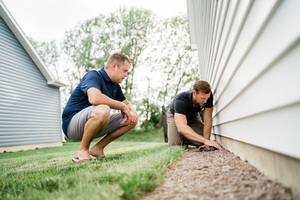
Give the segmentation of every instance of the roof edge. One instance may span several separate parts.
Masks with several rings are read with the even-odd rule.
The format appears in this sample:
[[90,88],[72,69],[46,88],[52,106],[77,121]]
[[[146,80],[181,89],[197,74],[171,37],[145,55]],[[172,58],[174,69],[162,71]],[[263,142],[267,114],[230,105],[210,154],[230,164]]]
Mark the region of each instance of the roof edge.
[[58,80],[50,80],[52,81],[47,81],[47,84],[52,86],[59,87],[65,87],[66,85],[66,84]]
[[[6,7],[3,1],[1,0],[0,1],[0,15],[23,47],[40,71],[47,81],[48,84],[53,86],[60,87],[66,86],[67,85],[55,79],[54,77],[43,61],[34,48],[31,43],[14,18]],[[58,84],[52,84],[54,83],[60,83]]]

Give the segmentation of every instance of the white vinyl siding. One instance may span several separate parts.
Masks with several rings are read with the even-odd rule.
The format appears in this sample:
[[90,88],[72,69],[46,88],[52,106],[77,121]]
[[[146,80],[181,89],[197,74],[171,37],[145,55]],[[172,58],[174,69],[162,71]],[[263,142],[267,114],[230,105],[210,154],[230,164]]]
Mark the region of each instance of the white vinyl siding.
[[46,80],[25,50],[1,17],[0,18],[0,103],[0,147],[12,146],[41,143],[62,142],[61,132],[60,99],[59,88],[48,85]]
[[274,0],[264,1],[240,0],[201,0],[188,0],[188,9],[190,21],[190,27],[196,38],[192,38],[192,42],[196,43],[199,55],[201,78],[211,83],[214,95],[213,131],[217,134],[289,156],[300,159],[300,137],[298,124],[300,117],[300,28],[299,22],[300,16],[300,1],[288,0],[284,1]]

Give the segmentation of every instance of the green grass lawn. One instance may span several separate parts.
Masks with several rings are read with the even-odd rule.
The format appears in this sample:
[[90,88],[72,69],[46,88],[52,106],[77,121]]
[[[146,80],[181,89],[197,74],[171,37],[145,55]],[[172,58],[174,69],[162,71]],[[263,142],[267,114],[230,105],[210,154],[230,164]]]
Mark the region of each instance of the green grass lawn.
[[180,147],[171,147],[164,143],[162,130],[145,133],[142,131],[133,131],[127,134],[108,145],[105,151],[106,155],[106,159],[96,160],[89,163],[72,163],[71,158],[75,155],[79,142],[67,142],[61,147],[0,154],[0,160],[1,164],[0,173],[0,199],[59,199],[139,199],[146,192],[151,191],[161,183],[164,175],[169,165],[181,157],[184,149]]

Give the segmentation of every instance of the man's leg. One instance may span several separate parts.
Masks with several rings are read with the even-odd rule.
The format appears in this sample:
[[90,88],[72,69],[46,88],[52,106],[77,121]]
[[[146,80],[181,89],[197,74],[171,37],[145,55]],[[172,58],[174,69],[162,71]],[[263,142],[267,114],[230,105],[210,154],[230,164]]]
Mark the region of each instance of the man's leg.
[[91,143],[96,136],[106,125],[109,119],[110,115],[110,109],[108,106],[104,105],[97,105],[93,110],[89,118],[84,127],[84,132],[77,152],[77,156],[79,160],[86,159],[90,159],[90,157],[89,148]]
[[93,157],[100,158],[105,157],[104,150],[104,149],[108,144],[121,136],[130,130],[135,127],[136,124],[131,126],[125,126],[124,127],[125,123],[123,120],[119,126],[121,127],[116,130],[108,134],[107,134],[92,147],[89,151],[90,155],[95,156]]
[[181,142],[181,137],[177,130],[176,123],[175,125],[174,115],[169,111],[167,111],[167,124],[168,144],[171,145],[179,145],[183,144]]
[[110,109],[108,106],[104,105],[100,105],[96,106],[91,106],[84,109],[78,113],[74,116],[73,117],[69,125],[68,130],[68,137],[71,139],[81,141],[77,152],[77,156],[79,160],[83,160],[90,159],[89,148],[91,142],[102,129],[105,128],[110,117]]

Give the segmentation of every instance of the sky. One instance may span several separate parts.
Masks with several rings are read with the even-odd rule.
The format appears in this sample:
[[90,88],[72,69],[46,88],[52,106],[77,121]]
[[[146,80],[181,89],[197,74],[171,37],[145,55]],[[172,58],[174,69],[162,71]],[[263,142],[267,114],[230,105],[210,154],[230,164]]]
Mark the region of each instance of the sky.
[[186,0],[2,0],[18,24],[26,35],[38,41],[45,41],[56,40],[61,41],[64,37],[65,31],[69,30],[75,27],[75,25],[88,19],[98,16],[100,13],[107,14],[114,12],[121,6],[141,8],[150,10],[161,18],[166,18],[174,16],[180,13],[187,13],[187,9]]

